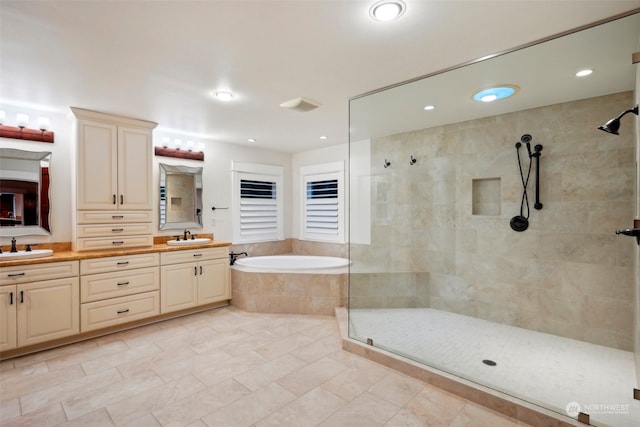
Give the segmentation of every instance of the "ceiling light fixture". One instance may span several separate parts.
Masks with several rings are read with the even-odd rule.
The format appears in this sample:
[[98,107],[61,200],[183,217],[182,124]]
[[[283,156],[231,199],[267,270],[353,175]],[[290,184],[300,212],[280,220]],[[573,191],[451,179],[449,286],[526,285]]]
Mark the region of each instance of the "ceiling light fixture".
[[249,138],[248,141],[249,142],[253,143],[257,141],[256,140],[255,138]]
[[328,137],[323,135],[319,137],[321,140],[326,140],[327,138]]
[[406,4],[401,0],[383,0],[377,2],[373,4],[369,10],[370,17],[375,20],[385,22],[391,21],[398,18],[402,16],[406,10]]
[[233,94],[233,93],[226,91],[217,91],[215,94],[216,98],[222,101],[229,101],[234,99],[235,97]]
[[587,76],[593,73],[593,69],[585,69],[577,72],[576,75],[578,77],[582,77]]
[[429,111],[436,109],[434,105],[428,105],[424,107],[424,110]]
[[473,95],[473,99],[477,101],[486,103],[504,99],[509,97],[517,93],[520,88],[515,85],[504,84],[506,85],[501,85],[482,90],[477,92]]

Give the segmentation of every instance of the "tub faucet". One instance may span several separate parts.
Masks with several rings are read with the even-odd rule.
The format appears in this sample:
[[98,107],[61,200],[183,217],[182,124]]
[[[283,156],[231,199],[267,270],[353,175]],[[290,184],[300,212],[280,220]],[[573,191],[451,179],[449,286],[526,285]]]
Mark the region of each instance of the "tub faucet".
[[16,245],[16,240],[14,236],[11,241],[11,248],[10,252],[13,253],[19,252],[18,251]]
[[247,252],[233,253],[232,251],[229,255],[230,259],[230,265],[234,265],[238,257],[242,255],[247,256],[248,256]]

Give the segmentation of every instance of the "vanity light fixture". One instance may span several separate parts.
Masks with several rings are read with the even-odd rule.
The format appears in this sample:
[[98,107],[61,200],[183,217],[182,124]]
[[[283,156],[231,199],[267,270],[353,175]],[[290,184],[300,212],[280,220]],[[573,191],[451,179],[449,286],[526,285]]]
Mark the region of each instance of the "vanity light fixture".
[[611,119],[604,124],[598,127],[598,129],[612,134],[619,135],[618,131],[620,126],[620,119],[627,114],[630,113],[637,115],[639,114],[639,105],[635,105],[632,109],[627,110],[623,112],[616,117]]
[[54,133],[48,130],[50,123],[48,118],[44,117],[39,117],[38,122],[38,129],[29,129],[29,115],[22,113],[18,113],[16,116],[16,126],[8,126],[6,123],[6,114],[4,111],[0,111],[0,137],[33,141],[53,143],[54,141]]
[[505,84],[481,90],[477,92],[473,95],[473,100],[486,103],[504,99],[514,95],[518,92],[520,88],[515,85]]
[[577,77],[582,77],[587,76],[593,73],[593,69],[584,69],[579,71],[575,74],[576,76]]
[[372,19],[383,22],[391,21],[400,18],[406,10],[406,4],[401,0],[384,0],[374,3],[369,10],[369,14]]

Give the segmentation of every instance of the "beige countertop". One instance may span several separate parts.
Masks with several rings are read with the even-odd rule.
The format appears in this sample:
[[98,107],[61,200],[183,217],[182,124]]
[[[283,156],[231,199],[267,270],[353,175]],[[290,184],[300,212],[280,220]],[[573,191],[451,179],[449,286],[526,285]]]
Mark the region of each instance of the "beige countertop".
[[[112,256],[118,256],[142,254],[146,253],[165,252],[195,249],[222,247],[230,246],[232,242],[219,241],[213,240],[204,244],[180,246],[170,246],[165,242],[174,238],[172,237],[159,236],[154,238],[154,245],[149,247],[129,248],[94,251],[75,252],[70,249],[72,245],[65,243],[38,244],[37,249],[48,248],[55,250],[51,256],[39,258],[0,261],[0,268],[5,267],[56,262],[63,261],[79,260]],[[24,245],[18,244],[19,249],[22,250]],[[208,237],[212,238],[212,236],[200,235],[203,237]],[[2,247],[3,252],[6,247]]]

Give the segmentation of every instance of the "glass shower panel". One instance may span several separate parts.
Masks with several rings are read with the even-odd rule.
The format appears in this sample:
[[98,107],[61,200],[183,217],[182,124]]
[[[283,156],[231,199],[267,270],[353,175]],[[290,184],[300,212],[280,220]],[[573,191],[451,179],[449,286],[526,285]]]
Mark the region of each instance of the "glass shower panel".
[[[639,14],[633,15],[461,67],[358,97],[350,100],[350,227],[349,334],[352,338],[576,419],[579,413],[588,414],[593,425],[632,426],[640,416],[640,403],[631,397],[638,383],[634,365],[634,241],[616,236],[613,231],[634,219],[636,165],[631,160],[638,138],[630,127],[614,139],[596,127],[634,104],[635,67],[628,60],[640,33]],[[532,136],[531,146],[543,144],[540,160],[540,197],[544,208],[534,209],[534,185],[528,185],[528,211],[515,148],[525,133]],[[472,101],[471,95],[493,74],[501,81],[524,86],[514,97],[492,105]],[[562,81],[562,71],[593,63],[615,86],[582,85],[579,90]],[[596,46],[611,43],[621,49],[603,62]],[[510,228],[511,218],[526,214],[530,226],[522,232]],[[531,161],[533,177],[537,171],[523,144],[520,150],[525,178]],[[547,64],[531,77],[532,61]],[[426,102],[437,106],[429,112],[421,109]]]

